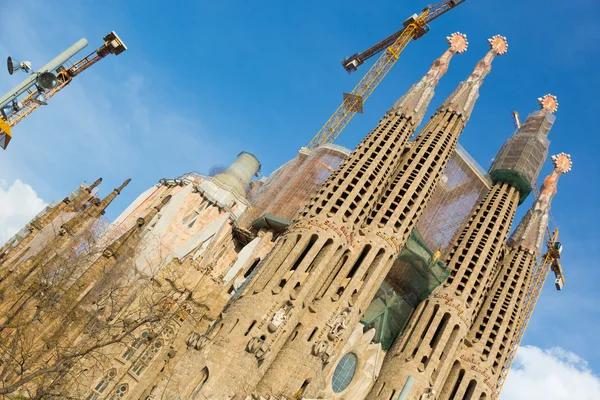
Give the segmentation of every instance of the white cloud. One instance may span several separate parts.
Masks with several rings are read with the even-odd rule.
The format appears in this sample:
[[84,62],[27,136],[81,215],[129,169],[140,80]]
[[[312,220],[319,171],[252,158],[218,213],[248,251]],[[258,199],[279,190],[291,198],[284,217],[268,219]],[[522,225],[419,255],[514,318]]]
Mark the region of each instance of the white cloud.
[[573,353],[558,347],[546,350],[533,346],[524,346],[519,349],[514,363],[500,397],[500,400],[600,400],[600,378],[590,369],[586,360]]
[[2,244],[17,232],[38,213],[46,206],[46,202],[39,198],[35,190],[29,185],[17,179],[9,187],[6,181],[0,179],[0,244]]

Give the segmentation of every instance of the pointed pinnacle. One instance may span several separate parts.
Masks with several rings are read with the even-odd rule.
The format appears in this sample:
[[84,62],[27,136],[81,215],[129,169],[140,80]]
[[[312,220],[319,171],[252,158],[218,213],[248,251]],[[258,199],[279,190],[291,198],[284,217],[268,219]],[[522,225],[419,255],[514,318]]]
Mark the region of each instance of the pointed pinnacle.
[[570,171],[572,167],[572,163],[570,155],[565,153],[559,153],[559,154],[551,156],[551,159],[555,169],[559,174],[564,174]]
[[508,45],[506,37],[498,35],[495,35],[488,39],[488,43],[490,47],[492,52],[496,55],[502,55],[506,53],[508,49]]
[[99,178],[87,188],[85,190],[89,193],[90,193],[102,182],[102,178]]
[[162,199],[161,203],[156,206],[147,214],[143,217],[139,217],[137,220],[137,227],[141,227],[148,223],[159,213],[163,206],[167,204],[170,200],[172,196],[170,195],[169,195]]
[[460,54],[465,52],[467,50],[468,46],[467,36],[459,32],[455,32],[448,36],[446,40],[449,45],[452,52]]
[[164,198],[163,199],[161,203],[157,206],[156,207],[159,211],[169,202],[172,196],[170,195],[169,195]]
[[558,104],[557,97],[551,94],[547,94],[537,99],[541,107],[541,109],[547,111],[551,113],[555,113],[557,111],[559,103]]
[[119,187],[114,190],[119,194],[121,194],[120,193],[124,187],[125,187],[131,182],[131,178],[128,178],[127,180],[123,182],[123,184]]

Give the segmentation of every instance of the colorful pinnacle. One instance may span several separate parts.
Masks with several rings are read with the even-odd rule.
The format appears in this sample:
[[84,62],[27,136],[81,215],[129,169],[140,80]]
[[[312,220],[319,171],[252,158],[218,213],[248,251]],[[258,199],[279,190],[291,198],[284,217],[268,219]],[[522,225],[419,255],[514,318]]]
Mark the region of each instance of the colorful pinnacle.
[[557,97],[551,94],[547,94],[537,99],[542,109],[551,113],[555,113],[556,112],[558,108],[558,104]]
[[465,52],[468,47],[468,43],[466,35],[459,32],[456,32],[445,38],[447,42],[450,46],[450,49],[452,52],[460,54]]
[[572,167],[572,163],[570,155],[565,153],[559,153],[559,154],[551,156],[551,159],[556,171],[561,174],[564,174],[570,171]]
[[508,49],[508,44],[506,39],[507,38],[499,35],[494,35],[494,36],[489,39],[488,38],[488,43],[492,51],[495,55],[502,55],[506,53]]

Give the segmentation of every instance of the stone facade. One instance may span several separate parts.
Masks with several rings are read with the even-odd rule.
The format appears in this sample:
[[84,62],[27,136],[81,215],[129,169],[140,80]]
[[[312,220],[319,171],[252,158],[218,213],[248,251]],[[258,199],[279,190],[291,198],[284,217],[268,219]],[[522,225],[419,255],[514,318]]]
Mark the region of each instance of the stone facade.
[[[522,313],[522,297],[531,280],[531,271],[538,255],[558,174],[566,172],[564,156],[544,185],[541,196],[505,244],[517,207],[530,190],[545,158],[555,109],[546,95],[542,100],[542,110],[531,116],[501,150],[491,170],[493,184],[454,237],[444,261],[450,272],[449,278],[418,307],[387,353],[376,339],[376,328],[365,329],[360,321],[390,272],[430,199],[468,121],[494,58],[508,50],[505,38],[493,36],[488,53],[410,141],[424,117],[440,78],[444,75],[454,54],[467,50],[466,36],[457,33],[448,37],[449,49],[433,63],[428,72],[398,101],[314,195],[287,229],[248,224],[256,219],[246,193],[256,196],[262,184],[249,185],[261,165],[253,155],[242,152],[230,167],[212,178],[193,173],[174,179],[164,179],[140,195],[94,242],[94,253],[68,276],[58,267],[81,249],[81,233],[94,225],[128,181],[101,200],[93,196],[98,181],[47,210],[27,226],[28,235],[16,238],[0,248],[0,330],[26,317],[45,302],[39,287],[50,271],[64,281],[51,291],[53,307],[34,319],[41,327],[30,339],[39,353],[28,362],[39,366],[54,360],[50,350],[57,344],[81,346],[100,331],[117,340],[68,365],[69,374],[56,379],[53,389],[67,396],[89,400],[112,399],[396,399],[414,378],[414,385],[405,399],[492,399],[516,336],[510,329]],[[24,396],[44,386],[41,379],[34,379],[13,393]],[[430,267],[445,258],[437,250],[428,262]],[[529,157],[526,148],[533,143],[536,157]],[[117,285],[106,291],[106,279]]]
[[[529,253],[511,251],[499,262],[518,205],[528,193],[538,175],[529,175],[526,182],[516,182],[513,176],[524,176],[522,159],[525,155],[504,159],[500,155],[493,164],[490,175],[496,178],[491,190],[471,214],[445,262],[452,270],[450,277],[433,295],[416,310],[410,326],[394,344],[387,356],[382,371],[382,375],[369,398],[393,398],[402,388],[410,375],[416,379],[413,390],[417,399],[421,394],[436,393],[439,400],[464,399],[491,399],[495,392],[500,371],[508,355],[509,339],[502,336],[510,333],[518,313],[519,300],[528,286],[531,269],[536,261],[545,229],[531,229],[532,219],[543,225],[543,216],[526,216],[516,234],[527,231],[527,236],[534,235],[536,251]],[[519,129],[502,148],[500,152],[516,154],[523,151],[517,139],[524,133]],[[530,157],[527,168],[538,172],[545,160],[546,148],[539,152],[539,157]],[[548,146],[548,130],[539,131],[530,139]],[[543,106],[541,113],[553,121],[553,109]],[[494,174],[499,165],[510,174]],[[494,353],[494,360],[488,363],[490,352]],[[496,321],[488,321],[493,313]],[[511,304],[514,289],[518,290]],[[539,118],[539,113],[534,113],[534,118]]]

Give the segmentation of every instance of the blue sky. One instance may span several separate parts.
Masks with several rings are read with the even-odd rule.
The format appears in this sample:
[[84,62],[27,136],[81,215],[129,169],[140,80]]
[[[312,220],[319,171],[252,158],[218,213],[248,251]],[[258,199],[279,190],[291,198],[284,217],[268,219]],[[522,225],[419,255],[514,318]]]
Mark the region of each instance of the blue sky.
[[[17,126],[9,149],[0,154],[0,191],[8,192],[17,179],[32,188],[37,196],[47,202],[61,199],[83,180],[90,182],[102,175],[104,194],[130,176],[133,181],[111,208],[108,217],[113,218],[142,191],[162,177],[175,177],[192,170],[205,173],[213,165],[230,163],[241,150],[252,152],[261,160],[265,175],[294,156],[300,146],[307,144],[371,63],[352,75],[345,74],[338,60],[363,50],[398,29],[405,18],[428,5],[423,1],[321,1],[283,2],[279,1],[161,2],[134,1],[72,2],[68,8],[42,1],[0,1],[0,55],[30,60],[38,67],[83,36],[91,43],[81,55],[98,47],[104,34],[115,29],[130,49],[118,57],[110,56],[80,76],[48,105]],[[339,138],[337,143],[353,148],[397,98],[428,69],[430,63],[446,49],[444,37],[456,30],[468,34],[470,46],[466,54],[455,56],[447,74],[442,80],[428,114],[464,79],[487,50],[486,39],[496,33],[508,37],[509,53],[496,59],[460,142],[485,169],[513,129],[510,112],[517,109],[523,117],[537,108],[536,98],[549,92],[559,97],[557,120],[550,135],[552,155],[563,151],[572,155],[574,170],[560,179],[559,192],[553,203],[553,216],[561,231],[566,287],[557,293],[550,283],[545,289],[523,343],[546,349],[559,347],[588,361],[592,376],[600,370],[600,351],[596,345],[600,325],[597,284],[600,280],[600,265],[594,254],[600,240],[597,211],[599,168],[596,149],[600,143],[596,120],[600,82],[597,67],[600,63],[600,5],[594,0],[469,1],[432,23],[432,32],[408,46],[398,63],[365,105],[365,114],[356,116]],[[19,78],[0,71],[0,91],[14,87]],[[549,160],[541,174],[550,172]],[[531,204],[527,201],[518,216]]]

